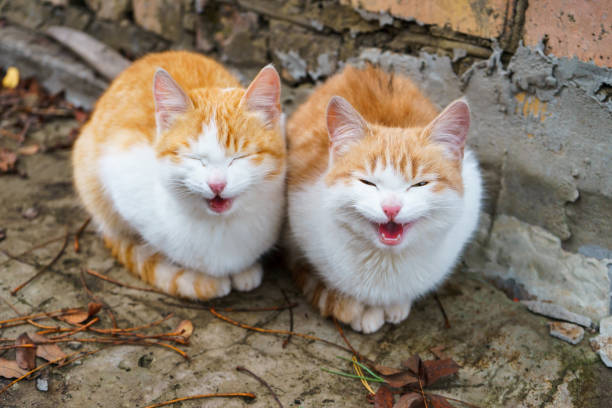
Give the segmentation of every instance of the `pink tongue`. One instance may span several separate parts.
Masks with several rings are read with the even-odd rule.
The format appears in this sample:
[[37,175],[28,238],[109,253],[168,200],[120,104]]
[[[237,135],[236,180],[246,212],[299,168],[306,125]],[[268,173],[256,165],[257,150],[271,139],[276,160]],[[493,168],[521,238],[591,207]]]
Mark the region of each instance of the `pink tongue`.
[[217,196],[210,200],[210,206],[213,211],[218,212],[223,212],[228,209],[230,204],[230,200],[221,198],[220,196]]
[[379,232],[380,236],[384,239],[388,239],[395,240],[399,238],[402,235],[403,229],[402,225],[394,222],[390,222],[388,223],[379,225]]

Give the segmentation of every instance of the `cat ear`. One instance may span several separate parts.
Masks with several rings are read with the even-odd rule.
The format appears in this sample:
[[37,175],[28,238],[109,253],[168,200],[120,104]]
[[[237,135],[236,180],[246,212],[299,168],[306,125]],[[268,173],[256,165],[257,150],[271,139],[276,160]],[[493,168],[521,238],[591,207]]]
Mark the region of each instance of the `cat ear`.
[[469,106],[466,100],[462,98],[453,102],[428,125],[429,137],[432,142],[444,146],[449,157],[456,160],[462,160],[465,143],[470,123],[470,113]]
[[332,158],[339,157],[347,151],[351,145],[362,139],[368,131],[368,125],[362,117],[347,100],[339,96],[333,96],[328,104],[326,114],[327,128],[331,143]]
[[241,101],[241,105],[244,105],[248,111],[256,113],[260,116],[266,127],[272,127],[278,124],[281,115],[280,98],[281,87],[280,78],[275,68],[270,64],[262,69],[248,87]]
[[177,117],[186,112],[193,107],[192,101],[166,70],[158,68],[155,73],[153,81],[153,93],[155,104],[155,114],[158,138],[165,130],[170,128]]

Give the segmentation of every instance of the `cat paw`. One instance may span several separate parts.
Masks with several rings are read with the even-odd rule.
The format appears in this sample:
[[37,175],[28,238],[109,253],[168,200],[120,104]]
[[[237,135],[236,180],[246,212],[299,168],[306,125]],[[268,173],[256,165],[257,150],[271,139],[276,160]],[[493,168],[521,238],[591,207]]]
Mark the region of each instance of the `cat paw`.
[[232,286],[232,282],[230,278],[228,277],[222,277],[220,278],[216,278],[217,282],[217,292],[215,297],[222,297],[227,295],[231,292]]
[[241,291],[250,291],[258,287],[261,283],[263,275],[263,269],[260,263],[257,263],[238,274],[231,276],[231,283],[234,289]]
[[353,330],[362,332],[365,334],[373,333],[377,331],[382,327],[385,322],[385,316],[384,309],[379,307],[370,307],[366,308],[362,315],[358,317],[351,322],[351,326]]
[[385,321],[390,323],[397,324],[401,322],[407,318],[411,310],[411,306],[410,302],[405,304],[400,304],[394,305],[387,307],[385,307],[384,311],[385,317]]

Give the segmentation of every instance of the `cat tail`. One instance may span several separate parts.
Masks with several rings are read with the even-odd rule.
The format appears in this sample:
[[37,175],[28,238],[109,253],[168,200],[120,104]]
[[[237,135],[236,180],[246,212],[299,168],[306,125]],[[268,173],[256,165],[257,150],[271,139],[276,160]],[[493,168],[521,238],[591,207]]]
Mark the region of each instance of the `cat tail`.
[[352,297],[344,294],[334,289],[327,287],[323,281],[318,278],[314,272],[314,268],[305,259],[298,259],[290,264],[291,273],[296,284],[300,289],[309,303],[319,311],[323,317],[331,316],[344,323],[349,324],[362,315],[363,311],[363,305]]
[[216,278],[191,270],[178,267],[161,254],[147,245],[135,243],[128,239],[111,239],[104,236],[104,243],[110,250],[113,256],[125,266],[131,273],[150,285],[168,294],[198,300],[206,300],[228,294],[231,289],[231,282],[228,277]]

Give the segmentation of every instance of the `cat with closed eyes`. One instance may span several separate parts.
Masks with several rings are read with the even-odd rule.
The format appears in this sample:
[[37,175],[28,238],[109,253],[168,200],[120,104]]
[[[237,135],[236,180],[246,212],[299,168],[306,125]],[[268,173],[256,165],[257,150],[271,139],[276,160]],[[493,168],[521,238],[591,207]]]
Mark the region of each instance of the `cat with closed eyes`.
[[437,287],[448,276],[477,225],[482,192],[480,171],[475,156],[465,146],[470,120],[469,104],[463,99],[455,100],[440,113],[408,78],[369,66],[364,69],[348,67],[319,87],[291,117],[287,125],[288,149],[288,196],[290,264],[295,281],[308,299],[324,316],[331,316],[351,325],[354,330],[369,333],[377,331],[385,322],[399,323],[408,317],[413,301]]
[[226,295],[233,288],[246,292],[257,287],[263,278],[259,257],[276,243],[284,215],[286,149],[281,127],[280,78],[272,66],[264,67],[246,90],[227,70],[211,59],[190,52],[165,52],[147,56],[137,61],[118,76],[97,103],[93,114],[76,141],[73,153],[74,180],[78,194],[111,251],[129,270],[150,284],[170,294],[203,300]]

